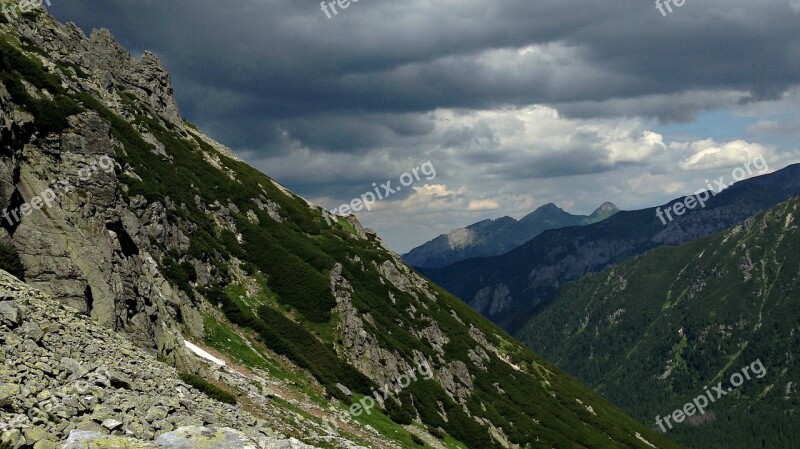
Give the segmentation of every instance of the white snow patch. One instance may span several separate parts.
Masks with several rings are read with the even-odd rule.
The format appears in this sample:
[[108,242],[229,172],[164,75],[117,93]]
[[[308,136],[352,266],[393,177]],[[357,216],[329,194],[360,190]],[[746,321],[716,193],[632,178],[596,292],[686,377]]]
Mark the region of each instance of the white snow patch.
[[184,341],[186,347],[196,355],[215,364],[219,366],[225,366],[226,362],[225,361],[215,357],[204,350],[188,341]]
[[650,442],[645,439],[644,439],[638,432],[635,434],[636,438],[640,440],[646,444],[651,447],[655,448],[657,447]]

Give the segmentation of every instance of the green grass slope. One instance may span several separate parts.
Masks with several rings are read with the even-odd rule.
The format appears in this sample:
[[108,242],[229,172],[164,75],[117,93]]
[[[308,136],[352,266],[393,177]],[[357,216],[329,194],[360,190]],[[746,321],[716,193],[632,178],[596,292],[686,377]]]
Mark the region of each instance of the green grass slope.
[[[800,344],[800,231],[797,223],[799,199],[792,199],[730,230],[680,246],[659,248],[599,274],[590,275],[567,286],[556,299],[519,332],[519,338],[638,419],[656,429],[655,416],[665,416],[722,381],[724,388],[733,390],[711,405],[706,414],[686,421],[669,431],[669,436],[691,448],[749,448],[792,449],[800,447],[800,399],[797,386],[800,381],[800,365],[796,350]],[[753,378],[734,388],[729,376],[760,359],[767,372],[761,379]]]

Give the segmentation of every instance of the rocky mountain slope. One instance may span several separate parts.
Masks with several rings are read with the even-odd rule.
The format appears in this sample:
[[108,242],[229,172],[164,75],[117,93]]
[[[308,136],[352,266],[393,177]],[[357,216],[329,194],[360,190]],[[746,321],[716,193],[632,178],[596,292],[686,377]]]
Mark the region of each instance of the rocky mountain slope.
[[[738,449],[757,447],[784,449],[800,447],[800,393],[800,365],[796,349],[800,343],[800,227],[798,223],[800,199],[792,199],[729,230],[677,247],[661,247],[603,272],[590,275],[565,287],[556,299],[521,330],[522,339],[643,422],[654,422],[710,389],[715,398],[706,411],[668,429],[669,435],[690,448],[720,447]],[[742,380],[734,378],[735,373],[759,360],[763,366],[762,375],[745,376]],[[722,381],[723,398],[712,388]]]
[[613,203],[605,202],[589,216],[581,216],[569,214],[552,203],[540,207],[520,220],[516,220],[510,217],[504,217],[494,220],[485,220],[440,236],[410,251],[402,256],[404,261],[414,267],[440,268],[468,258],[500,255],[517,247],[547,230],[575,226],[581,226],[601,221],[613,215],[619,211]]
[[[134,435],[146,441],[153,440],[155,436],[191,426],[241,427],[248,433],[242,437],[262,447],[282,447],[284,440],[276,436],[275,425],[258,418],[241,408],[214,400],[179,379],[177,371],[131,343],[121,335],[93,321],[76,310],[0,271],[0,363],[0,403],[3,408],[0,430],[13,447],[55,448],[74,431],[90,433],[82,436],[84,442],[112,433],[120,437],[124,434]],[[313,434],[321,431],[311,423],[297,421],[293,426]],[[250,393],[251,399],[257,399],[261,390],[269,388],[265,381],[253,379],[253,385],[260,387]]]
[[[316,447],[546,448],[672,448],[676,446],[618,411],[598,396],[535,355],[453,297],[416,274],[352,217],[328,223],[326,213],[247,165],[180,117],[169,75],[151,52],[135,60],[103,29],[86,36],[74,24],[61,25],[42,12],[33,11],[0,26],[0,195],[4,211],[0,235],[0,262],[45,296],[16,285],[0,304],[12,318],[1,323],[4,343],[27,351],[22,358],[7,351],[0,382],[5,396],[0,412],[0,422],[16,421],[1,434],[12,446],[44,449],[67,436],[79,447],[85,431],[158,445],[197,433],[229,439],[219,426],[230,426],[267,449],[271,438],[295,437]],[[93,405],[59,390],[75,379],[95,384],[101,402]],[[47,424],[17,418],[33,409],[45,411]],[[106,382],[91,377],[101,368],[126,375]],[[197,391],[228,405],[210,404]],[[47,295],[65,308],[47,306]]]
[[779,171],[739,182],[711,197],[704,207],[686,210],[681,216],[672,215],[673,220],[665,223],[657,217],[657,209],[663,211],[684,200],[679,198],[665,205],[636,211],[623,211],[601,222],[581,227],[546,231],[530,241],[506,254],[489,258],[470,259],[439,269],[420,269],[426,276],[466,302],[482,314],[511,332],[531,318],[542,303],[552,298],[561,286],[586,274],[595,272],[662,245],[677,245],[724,230],[791,197],[800,195],[800,165],[792,165]]

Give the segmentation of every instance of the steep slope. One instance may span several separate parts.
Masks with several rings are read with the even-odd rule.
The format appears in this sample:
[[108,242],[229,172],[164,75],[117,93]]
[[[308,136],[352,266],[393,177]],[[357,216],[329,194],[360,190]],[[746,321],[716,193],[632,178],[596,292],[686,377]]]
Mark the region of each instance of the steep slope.
[[[680,246],[659,248],[599,274],[590,275],[565,287],[556,299],[521,330],[521,339],[642,421],[655,423],[656,417],[668,415],[721,381],[726,395],[709,406],[707,412],[669,430],[669,435],[691,448],[723,447],[733,449],[760,447],[775,449],[800,448],[798,420],[800,365],[796,352],[800,339],[800,227],[797,222],[800,200],[792,199],[725,232]],[[764,375],[746,376],[739,388],[734,373],[760,359]]]
[[[548,447],[615,448],[677,447],[629,418],[486,321],[454,297],[418,276],[352,217],[328,224],[326,213],[242,162],[180,117],[168,75],[150,52],[135,60],[103,29],[87,37],[74,25],[61,25],[43,13],[33,12],[0,27],[0,137],[3,149],[0,161],[0,197],[7,215],[0,240],[20,253],[26,281],[107,329],[115,329],[183,373],[183,379],[226,401],[231,393],[254,416],[319,447],[350,447],[351,441],[371,447],[418,447],[421,443],[438,448]],[[171,427],[140,428],[132,422],[110,425],[72,413],[50,415],[61,435],[84,420],[93,430],[147,440]],[[241,376],[199,360],[185,349],[184,337],[227,360]],[[30,422],[2,435],[16,447],[27,445]],[[0,407],[0,419],[25,412],[29,403],[12,401]],[[25,390],[25,374],[11,373],[8,391]],[[241,429],[256,424],[244,417],[234,424]],[[43,363],[22,369],[51,369]],[[119,415],[126,410],[114,408],[104,412]],[[51,327],[64,325],[55,317]]]
[[617,213],[618,209],[612,203],[606,202],[588,216],[578,216],[567,213],[552,203],[542,206],[518,221],[510,217],[504,217],[494,220],[485,220],[440,236],[410,251],[402,257],[405,262],[415,267],[440,268],[468,258],[499,255],[509,251],[547,230],[575,226],[580,226],[601,221]]
[[663,206],[634,211],[623,211],[603,221],[587,226],[547,231],[509,253],[495,257],[469,259],[441,269],[421,269],[423,273],[435,282],[462,299],[482,314],[511,332],[536,313],[536,307],[551,298],[561,286],[586,274],[596,272],[661,245],[678,245],[728,228],[793,196],[800,195],[800,165],[793,165],[774,173],[749,179],[738,183],[710,198],[704,208],[690,209],[665,225],[657,216],[657,209],[665,210],[684,200],[679,198]]

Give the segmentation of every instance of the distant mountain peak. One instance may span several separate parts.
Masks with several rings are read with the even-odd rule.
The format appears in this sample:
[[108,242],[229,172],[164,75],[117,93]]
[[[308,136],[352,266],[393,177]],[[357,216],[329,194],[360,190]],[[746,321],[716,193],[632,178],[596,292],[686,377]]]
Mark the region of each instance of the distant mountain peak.
[[410,264],[417,267],[436,268],[446,266],[468,258],[493,256],[505,253],[533,238],[544,231],[566,227],[587,225],[608,218],[619,211],[613,203],[605,202],[590,216],[573,215],[551,202],[541,206],[518,221],[510,217],[503,217],[493,220],[484,220],[440,236],[412,250],[402,257]]
[[600,205],[589,217],[601,217],[606,218],[620,211],[614,203],[607,201]]
[[612,210],[617,211],[619,210],[615,204],[607,201],[602,204],[601,205],[597,210]]
[[533,220],[551,219],[553,218],[566,216],[571,215],[553,203],[548,203],[541,206],[529,214],[524,217],[520,220],[521,223]]

